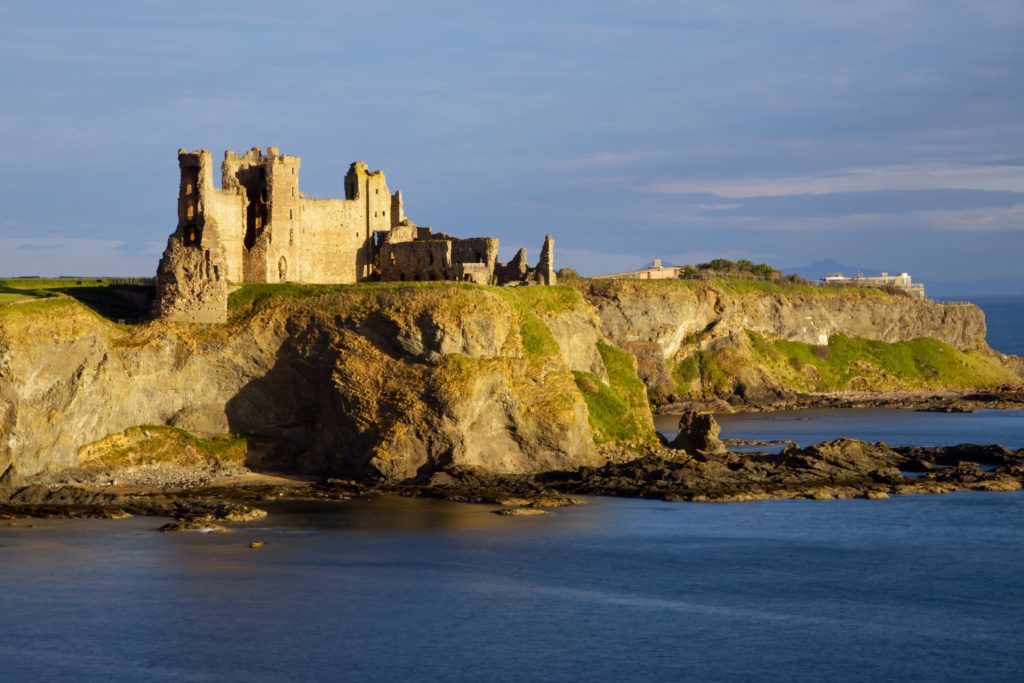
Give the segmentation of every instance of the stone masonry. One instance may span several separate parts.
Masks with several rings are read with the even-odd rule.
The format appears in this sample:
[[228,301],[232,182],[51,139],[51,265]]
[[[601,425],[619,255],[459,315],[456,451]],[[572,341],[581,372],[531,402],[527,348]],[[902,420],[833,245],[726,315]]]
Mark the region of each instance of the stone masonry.
[[493,237],[460,239],[417,226],[404,216],[401,192],[390,193],[382,171],[370,171],[364,162],[352,162],[344,181],[344,199],[317,199],[304,196],[298,185],[299,158],[269,146],[265,154],[257,147],[242,155],[227,150],[221,168],[221,187],[214,185],[212,154],[206,150],[178,152],[181,175],[178,199],[178,222],[158,267],[155,315],[173,320],[213,324],[226,320],[228,285],[241,282],[339,284],[376,280],[453,280],[487,284],[554,284],[553,239],[547,236],[537,268],[528,268],[524,249],[508,264],[497,263],[498,239]]

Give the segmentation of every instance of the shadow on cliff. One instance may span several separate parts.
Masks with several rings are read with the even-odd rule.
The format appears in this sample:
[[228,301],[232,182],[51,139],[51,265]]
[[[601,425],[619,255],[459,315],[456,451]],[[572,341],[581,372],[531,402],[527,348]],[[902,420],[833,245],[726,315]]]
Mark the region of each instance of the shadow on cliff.
[[109,284],[111,285],[70,287],[59,289],[64,294],[75,299],[107,319],[121,323],[137,323],[149,319],[156,289],[152,286],[125,284]]
[[333,347],[324,336],[313,330],[304,330],[298,334],[292,333],[278,350],[272,367],[263,375],[248,382],[227,403],[225,409],[230,432],[261,437],[247,455],[246,465],[255,471],[281,472],[350,478],[364,478],[372,474],[368,464],[368,455],[378,438],[376,426],[372,424],[359,424],[353,416],[360,414],[360,407],[346,404],[344,393],[337,390],[335,384],[341,380],[337,375],[335,359],[345,350]]

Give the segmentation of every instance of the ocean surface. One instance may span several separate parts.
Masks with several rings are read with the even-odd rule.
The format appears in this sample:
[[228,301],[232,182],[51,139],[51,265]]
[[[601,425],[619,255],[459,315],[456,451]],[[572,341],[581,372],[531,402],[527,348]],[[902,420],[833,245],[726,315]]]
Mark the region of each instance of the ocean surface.
[[[0,526],[0,679],[7,681],[606,680],[1018,681],[1024,679],[1024,533],[1024,493],[966,493],[872,501],[775,501],[740,504],[693,504],[605,498],[536,518],[498,518],[485,506],[390,498],[303,506],[273,506],[269,518],[225,534],[160,534],[155,519],[18,522],[16,527]],[[247,549],[253,539],[267,541],[261,551]]]
[[[1004,410],[982,409],[974,413],[956,414],[934,413],[882,408],[858,409],[818,409],[755,413],[715,414],[721,428],[720,438],[769,441],[789,439],[803,446],[843,437],[855,438],[872,442],[882,441],[892,446],[909,445],[932,446],[955,445],[964,443],[983,444],[1000,444],[1015,449],[1024,448],[1024,409]],[[671,440],[677,434],[679,417],[675,415],[657,415],[654,423],[659,432]]]
[[1003,353],[1024,356],[1024,297],[1018,296],[970,296],[965,298],[981,307],[986,316],[987,329],[987,341],[991,347]]

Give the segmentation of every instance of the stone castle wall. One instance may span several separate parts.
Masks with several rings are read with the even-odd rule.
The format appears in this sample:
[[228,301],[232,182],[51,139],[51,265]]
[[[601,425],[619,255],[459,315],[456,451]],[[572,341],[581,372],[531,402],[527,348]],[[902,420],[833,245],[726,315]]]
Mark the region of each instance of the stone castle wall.
[[[401,280],[462,280],[486,284],[518,282],[513,276],[521,271],[521,281],[552,284],[551,276],[539,277],[524,266],[510,269],[497,265],[498,242],[496,238],[458,239],[417,226],[405,217],[401,193],[390,193],[383,171],[372,171],[362,162],[352,163],[344,180],[344,198],[320,199],[305,197],[299,188],[300,159],[268,146],[266,154],[256,147],[241,155],[227,150],[221,168],[221,187],[214,185],[212,156],[208,150],[178,151],[181,180],[178,205],[178,223],[158,268],[155,313],[160,317],[191,322],[216,322],[226,319],[227,284],[243,282],[333,284],[354,283],[370,279]],[[546,241],[537,272],[548,272],[545,259],[552,252]]]

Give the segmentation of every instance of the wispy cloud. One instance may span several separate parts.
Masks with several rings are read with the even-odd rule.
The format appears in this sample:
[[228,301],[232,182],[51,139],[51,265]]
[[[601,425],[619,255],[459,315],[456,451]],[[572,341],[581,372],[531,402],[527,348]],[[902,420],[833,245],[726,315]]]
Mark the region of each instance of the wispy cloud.
[[155,262],[152,255],[147,253],[132,254],[125,240],[97,240],[69,237],[55,237],[45,239],[25,238],[0,239],[0,276],[14,276],[35,275],[48,276],[71,275],[87,276],[102,275],[124,276],[131,275],[152,275]]
[[710,193],[723,197],[739,198],[888,190],[959,189],[1024,192],[1024,166],[994,162],[982,165],[951,165],[947,164],[907,165],[854,168],[811,174],[776,177],[756,177],[689,179],[664,179],[637,186],[635,191],[662,194],[681,194]]

